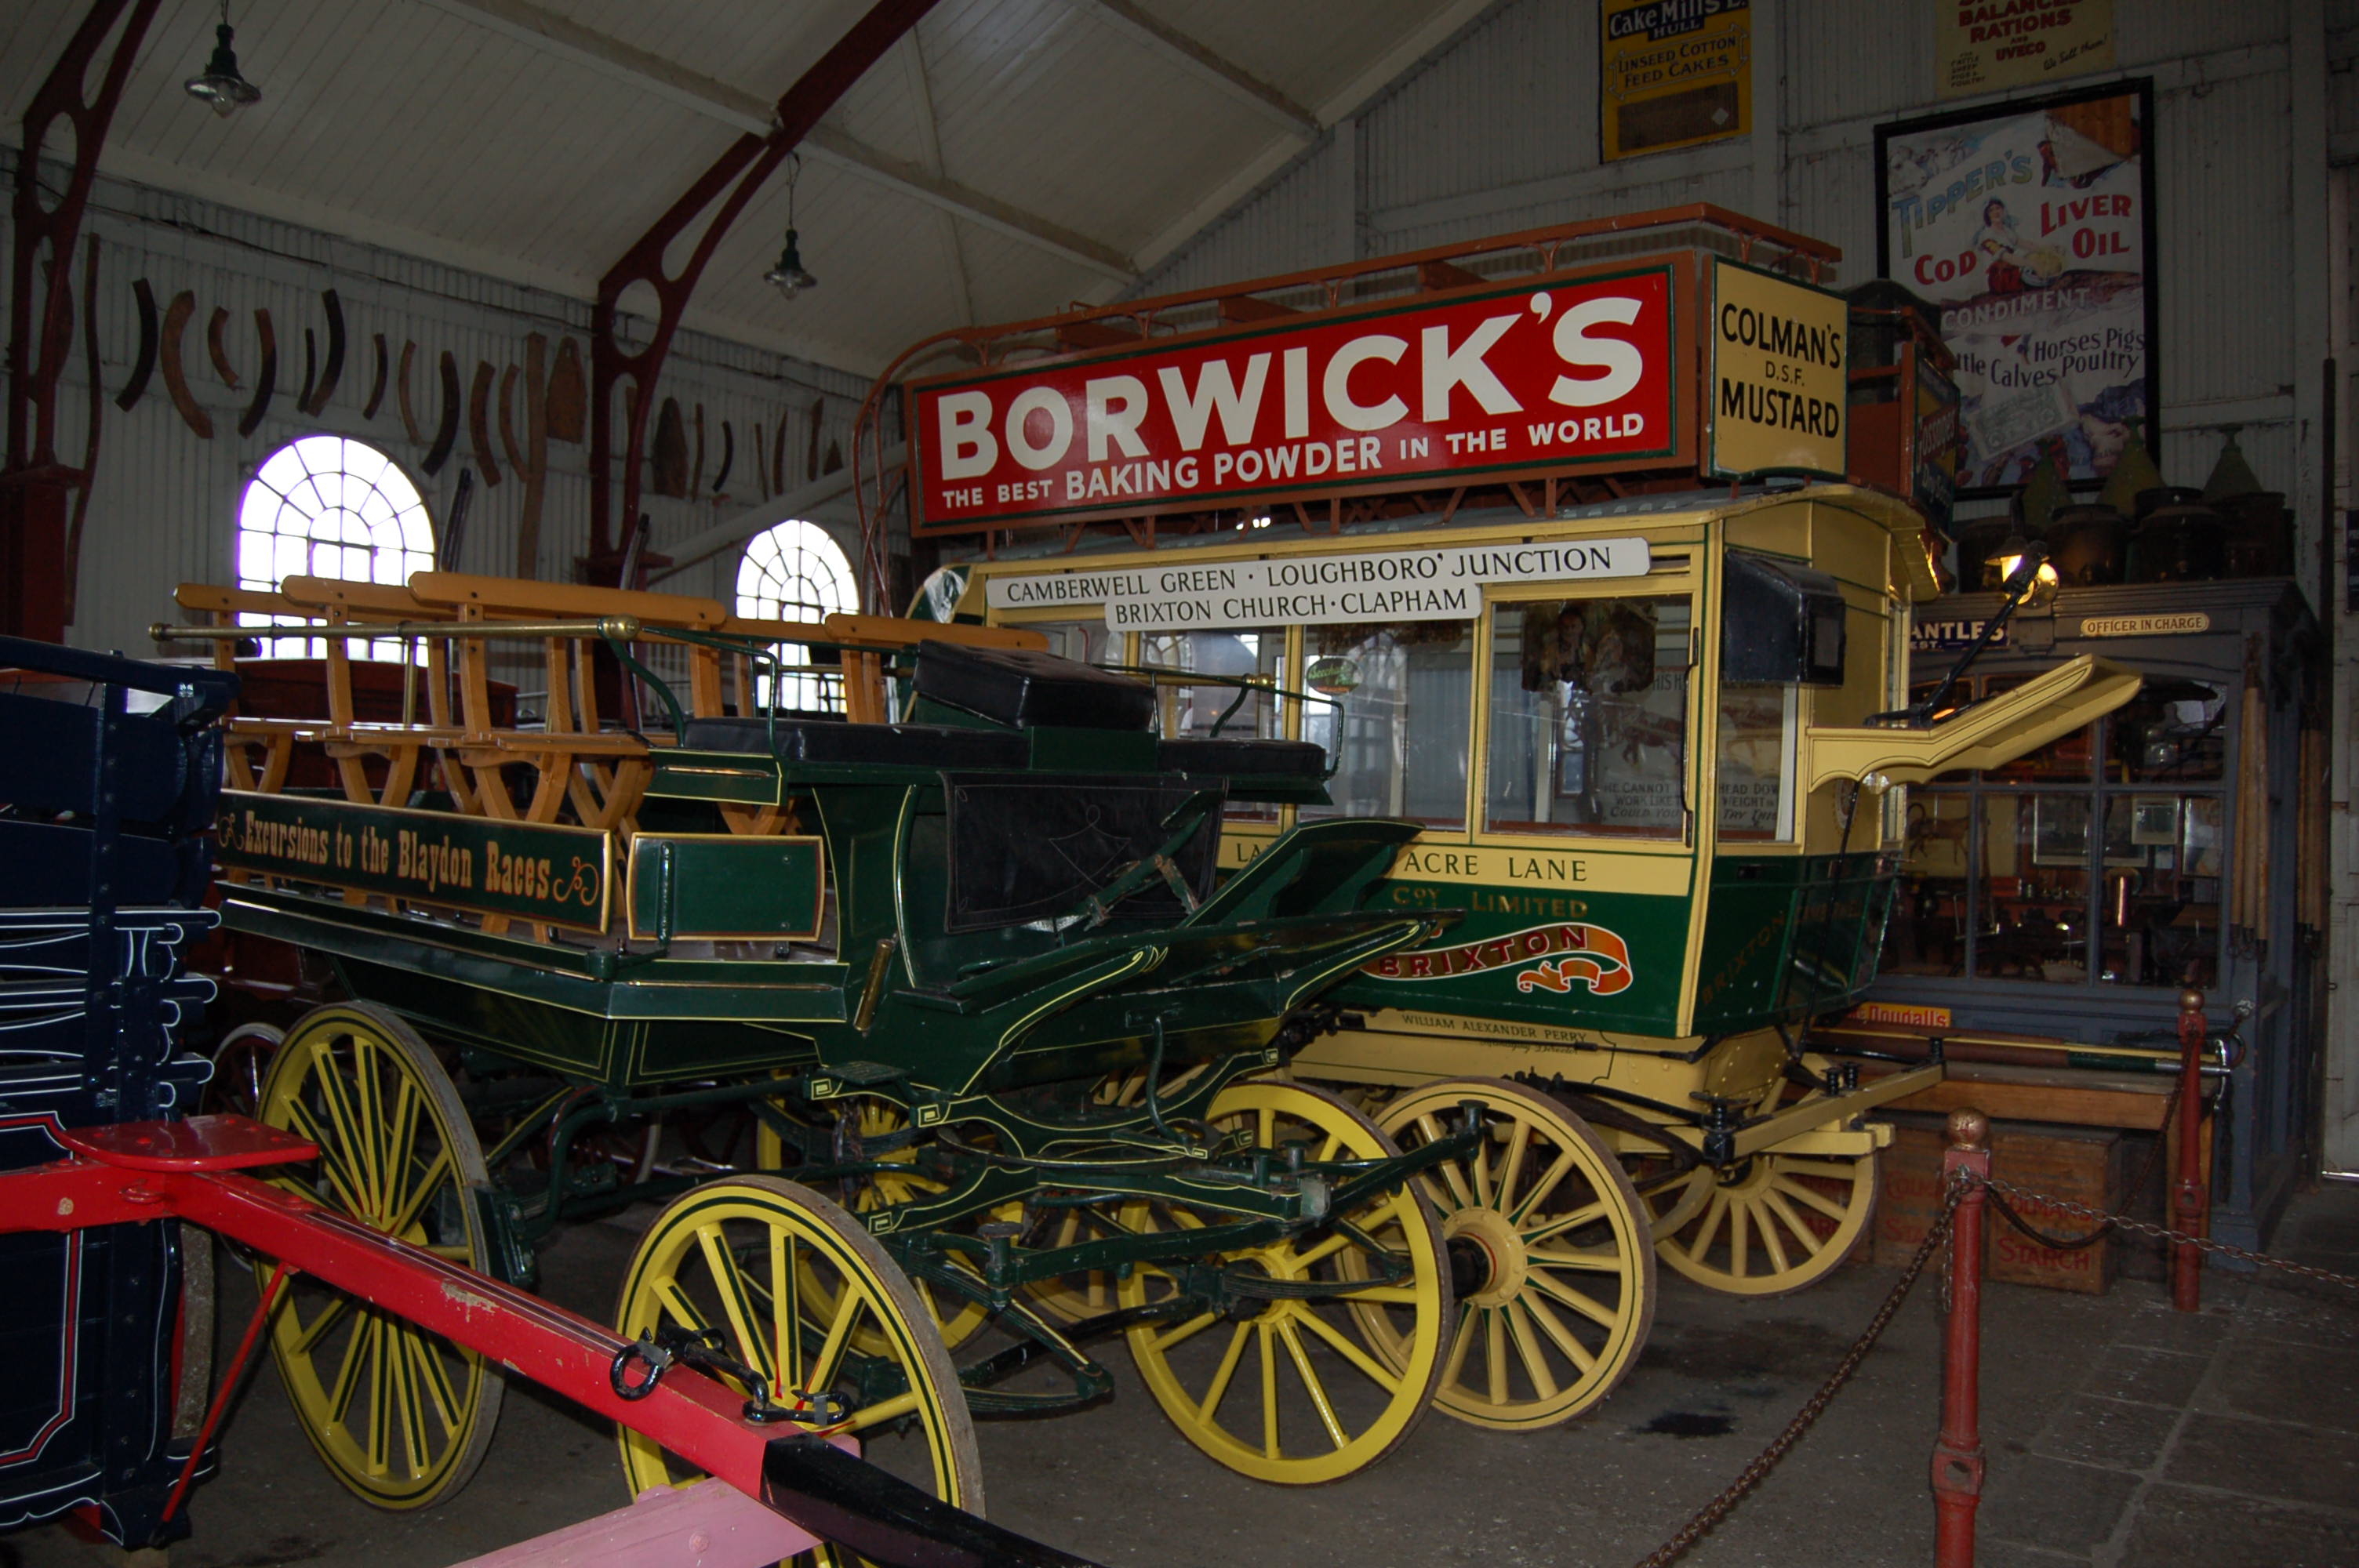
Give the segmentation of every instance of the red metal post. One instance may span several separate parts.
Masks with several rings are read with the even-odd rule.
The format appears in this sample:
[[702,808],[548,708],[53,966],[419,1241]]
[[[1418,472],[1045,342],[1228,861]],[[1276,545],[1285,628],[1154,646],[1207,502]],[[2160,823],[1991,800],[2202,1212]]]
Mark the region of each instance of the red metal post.
[[1936,1498],[1936,1568],[1973,1568],[1976,1515],[1986,1465],[1979,1434],[1980,1314],[1985,1183],[1989,1174],[1988,1119],[1980,1110],[1960,1109],[1949,1117],[1950,1145],[1943,1162],[1944,1194],[1962,1178],[1966,1184],[1956,1204],[1950,1238],[1950,1306],[1946,1327],[1942,1419],[1931,1462],[1931,1485]]
[[[2202,1163],[2201,1141],[2202,1109],[2201,1069],[2208,1031],[2201,991],[2191,988],[2180,992],[2180,1033],[2181,1065],[2177,1110],[2178,1165],[2174,1195],[2174,1227],[2190,1237],[2208,1234],[2209,1194]],[[2200,1311],[2201,1252],[2191,1241],[2175,1244],[2172,1264],[2172,1302],[2176,1311]]]
[[176,1513],[238,1387],[259,1336],[277,1305],[291,1271],[284,1260],[277,1261],[242,1340],[221,1379],[214,1398],[161,1515],[168,1521]]

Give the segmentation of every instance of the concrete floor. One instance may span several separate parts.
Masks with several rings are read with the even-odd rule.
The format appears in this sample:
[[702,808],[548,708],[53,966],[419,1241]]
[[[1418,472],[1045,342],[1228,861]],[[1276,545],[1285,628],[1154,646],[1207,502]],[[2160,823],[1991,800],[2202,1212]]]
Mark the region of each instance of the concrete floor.
[[[1897,1276],[1857,1263],[1806,1294],[1757,1303],[1714,1296],[1666,1273],[1651,1345],[1622,1389],[1587,1418],[1540,1434],[1499,1434],[1430,1416],[1382,1464],[1325,1488],[1271,1488],[1215,1467],[1167,1426],[1116,1346],[1110,1358],[1124,1386],[1115,1401],[1057,1421],[984,1423],[979,1431],[993,1518],[1107,1564],[1201,1568],[1266,1558],[1294,1568],[1385,1568],[1408,1563],[1612,1564],[1638,1561],[1745,1465],[1832,1366]],[[1988,1292],[1983,1411],[1990,1472],[1979,1561],[1988,1568],[2101,1565],[2307,1568],[2359,1566],[2359,1293],[2288,1279],[2253,1280],[2211,1272],[2201,1315],[2174,1314],[2159,1285],[2126,1279],[2102,1299],[1998,1284]],[[171,1568],[256,1568],[279,1563],[433,1568],[617,1506],[625,1500],[609,1431],[552,1398],[514,1384],[488,1461],[457,1499],[423,1514],[385,1515],[358,1503],[328,1481],[296,1429],[273,1374],[265,1369],[234,1417],[220,1474],[195,1495],[193,1540],[170,1551]],[[1930,1275],[1816,1430],[1688,1562],[1703,1568],[1745,1564],[1876,1565],[1930,1561],[1931,1509],[1925,1478],[1938,1410],[1939,1289]],[[543,1255],[551,1295],[603,1317],[633,1238],[625,1220],[576,1227]],[[2275,1241],[2284,1255],[2359,1273],[2359,1187],[2335,1186],[2301,1197]],[[0,1540],[0,1568],[82,1568],[112,1558],[51,1526]]]

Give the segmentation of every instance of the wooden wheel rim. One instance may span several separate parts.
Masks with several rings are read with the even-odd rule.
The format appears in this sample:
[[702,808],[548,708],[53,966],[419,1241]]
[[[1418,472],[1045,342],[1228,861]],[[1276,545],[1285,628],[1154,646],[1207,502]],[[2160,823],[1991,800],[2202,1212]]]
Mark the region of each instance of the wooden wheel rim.
[[[902,1465],[929,1473],[907,1477],[971,1512],[984,1510],[981,1467],[969,1413],[950,1357],[922,1303],[897,1265],[844,1209],[806,1187],[775,1176],[750,1175],[709,1182],[673,1202],[644,1236],[625,1280],[616,1319],[617,1332],[629,1338],[662,1325],[723,1328],[728,1353],[765,1373],[776,1389],[831,1389],[849,1374],[856,1331],[866,1331],[908,1382],[904,1393],[852,1411],[847,1428],[872,1444],[891,1423],[908,1418],[924,1454],[901,1454]],[[651,1486],[686,1484],[699,1477],[647,1437],[620,1427],[617,1437],[625,1476],[634,1497]],[[802,1295],[799,1282],[815,1274],[833,1276],[825,1308]],[[828,1565],[855,1560],[824,1546],[815,1556]],[[739,1255],[757,1267],[750,1275]]]
[[1682,1187],[1667,1190],[1690,1217],[1658,1238],[1657,1249],[1661,1260],[1685,1277],[1715,1290],[1739,1295],[1773,1296],[1805,1289],[1826,1276],[1849,1255],[1874,1213],[1878,1163],[1873,1152],[1854,1156],[1788,1155],[1772,1151],[1755,1155],[1724,1182],[1710,1166],[1698,1169]]
[[[469,1188],[488,1180],[481,1151],[447,1076],[415,1033],[397,1016],[367,1003],[319,1008],[300,1020],[277,1052],[262,1086],[259,1120],[319,1142],[322,1152],[313,1178],[279,1181],[331,1207],[473,1269],[484,1261],[484,1241]],[[496,1422],[504,1384],[479,1357],[342,1294],[300,1282],[288,1289],[269,1326],[273,1356],[304,1434],[338,1480],[364,1500],[390,1510],[426,1507],[454,1493],[479,1465]],[[266,1287],[274,1264],[255,1260],[257,1285]]]
[[[1603,1400],[1635,1363],[1650,1329],[1657,1288],[1655,1261],[1638,1196],[1614,1154],[1587,1125],[1544,1097],[1505,1079],[1461,1079],[1429,1085],[1387,1105],[1383,1128],[1411,1151],[1454,1130],[1463,1100],[1480,1101],[1489,1135],[1472,1157],[1445,1162],[1419,1179],[1424,1196],[1443,1214],[1443,1232],[1455,1242],[1478,1246],[1488,1266],[1487,1283],[1466,1296],[1436,1398],[1445,1413],[1472,1424],[1504,1430],[1532,1430],[1561,1422]],[[1399,1354],[1378,1336],[1379,1354]]]
[[[1873,1215],[1877,1187],[1877,1162],[1873,1152],[1859,1156],[1794,1155],[1771,1150],[1723,1173],[1701,1166],[1686,1180],[1650,1195],[1658,1256],[1682,1276],[1725,1293],[1763,1297],[1792,1293],[1820,1281],[1847,1257]],[[1757,1114],[1779,1106],[1787,1086],[1782,1078],[1767,1087],[1753,1109]],[[1830,1065],[1823,1057],[1805,1056],[1805,1066],[1822,1075]],[[1790,1103],[1798,1107],[1826,1097],[1812,1089]]]
[[[977,1302],[938,1288],[926,1280],[909,1281],[949,1348],[955,1348],[973,1336],[989,1318],[989,1309]],[[886,1172],[859,1187],[849,1210],[864,1216],[878,1208],[936,1195],[944,1190],[941,1184],[918,1174]],[[857,1133],[863,1140],[885,1136],[907,1125],[906,1111],[882,1099],[862,1098],[856,1104]],[[756,1120],[756,1163],[762,1171],[777,1171],[784,1167],[784,1141],[767,1123]],[[866,1355],[882,1354],[883,1343],[867,1328],[854,1347]],[[815,1278],[806,1286],[809,1292],[823,1297],[828,1286]],[[914,1161],[912,1149],[897,1152]],[[953,1310],[944,1314],[945,1300]]]
[[[1180,1432],[1212,1458],[1245,1475],[1280,1484],[1307,1485],[1334,1480],[1373,1464],[1404,1439],[1422,1417],[1440,1369],[1441,1341],[1454,1308],[1437,1226],[1410,1186],[1366,1202],[1346,1218],[1411,1267],[1408,1282],[1366,1292],[1352,1309],[1277,1299],[1253,1316],[1225,1322],[1211,1312],[1180,1323],[1143,1325],[1126,1336],[1142,1379]],[[1399,1151],[1373,1123],[1332,1095],[1295,1085],[1258,1081],[1233,1085],[1214,1098],[1208,1117],[1216,1125],[1250,1118],[1261,1147],[1277,1147],[1279,1131],[1310,1130],[1313,1160],[1387,1158]],[[1315,1233],[1218,1257],[1223,1264],[1256,1266],[1280,1278],[1310,1277],[1352,1249],[1347,1237]],[[1169,1278],[1160,1270],[1141,1265],[1120,1283],[1120,1303],[1128,1308],[1155,1299]],[[1392,1317],[1391,1336],[1403,1352],[1388,1366],[1364,1345],[1364,1314]],[[1307,1423],[1318,1452],[1286,1452],[1286,1430]],[[1191,1344],[1217,1325],[1229,1329],[1220,1350]],[[1134,1205],[1125,1217],[1141,1228],[1156,1224],[1146,1205]],[[1169,1212],[1170,1224],[1201,1224],[1180,1211]],[[1236,1425],[1223,1417],[1233,1411],[1246,1418]]]

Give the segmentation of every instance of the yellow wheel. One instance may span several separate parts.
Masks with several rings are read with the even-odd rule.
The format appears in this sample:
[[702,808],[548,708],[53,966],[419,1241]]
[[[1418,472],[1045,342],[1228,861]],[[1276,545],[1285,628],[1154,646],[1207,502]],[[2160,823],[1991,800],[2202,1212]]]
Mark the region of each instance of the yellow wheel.
[[[259,1120],[318,1142],[321,1152],[310,1175],[279,1182],[342,1213],[473,1269],[484,1267],[487,1249],[469,1188],[488,1180],[482,1152],[447,1076],[417,1034],[396,1015],[367,1003],[320,1007],[299,1022],[273,1056],[260,1087]],[[503,1387],[500,1375],[472,1352],[305,1279],[289,1286],[269,1328],[274,1357],[299,1422],[315,1449],[341,1483],[367,1502],[394,1510],[428,1507],[455,1493],[480,1464],[496,1422]],[[266,1284],[273,1265],[257,1259],[256,1281]]]
[[[616,1331],[627,1337],[669,1327],[721,1329],[725,1353],[762,1372],[782,1402],[798,1391],[836,1393],[850,1408],[845,1428],[861,1438],[864,1457],[944,1500],[978,1514],[983,1509],[981,1469],[970,1416],[947,1350],[908,1278],[854,1217],[815,1192],[777,1176],[750,1175],[715,1179],[678,1198],[648,1229],[629,1266],[620,1300]],[[658,1485],[686,1485],[700,1474],[645,1436],[617,1430],[625,1477],[633,1495]],[[825,1565],[855,1562],[849,1554],[823,1547],[816,1556]],[[862,1402],[861,1389],[893,1390]],[[814,1281],[825,1291],[821,1299],[808,1292]]]
[[[1650,1329],[1657,1271],[1638,1197],[1614,1154],[1586,1124],[1545,1097],[1504,1079],[1471,1078],[1440,1082],[1408,1093],[1387,1105],[1380,1125],[1409,1152],[1457,1129],[1462,1101],[1480,1101],[1486,1136],[1470,1155],[1444,1162],[1419,1178],[1420,1187],[1440,1213],[1462,1313],[1444,1366],[1437,1403],[1446,1413],[1474,1425],[1508,1430],[1535,1429],[1564,1421],[1604,1400],[1635,1362]],[[1378,1353],[1396,1362],[1403,1349],[1375,1336]]]
[[[1654,1190],[1648,1196],[1659,1259],[1680,1274],[1715,1290],[1740,1295],[1776,1296],[1808,1288],[1842,1263],[1862,1235],[1875,1208],[1877,1164],[1872,1151],[1856,1156],[1779,1153],[1773,1149],[1722,1170],[1700,1166],[1685,1181]],[[1757,1111],[1777,1104],[1783,1083],[1767,1091]],[[1824,1097],[1813,1090],[1795,1104]]]
[[[989,1315],[986,1307],[921,1280],[910,1281],[949,1347],[961,1346],[984,1325]],[[888,1169],[859,1185],[850,1197],[849,1208],[864,1216],[876,1209],[939,1195],[945,1184],[908,1170]],[[908,1127],[905,1110],[882,1099],[863,1097],[841,1106],[853,1119],[850,1130],[863,1140],[883,1138]],[[785,1163],[784,1142],[767,1122],[756,1120],[756,1167],[766,1172],[783,1170]],[[919,1150],[913,1144],[883,1155],[881,1163],[909,1168],[917,1163]],[[825,1284],[816,1279],[806,1285],[806,1294],[825,1306]],[[864,1343],[859,1347],[864,1354],[877,1354],[878,1346]],[[1020,1206],[1012,1206],[1005,1217],[1019,1216]]]
[[[1126,1336],[1143,1379],[1182,1435],[1220,1463],[1256,1478],[1287,1484],[1325,1483],[1358,1470],[1389,1452],[1414,1428],[1430,1401],[1454,1305],[1437,1226],[1410,1184],[1405,1184],[1332,1217],[1337,1222],[1267,1245],[1208,1255],[1199,1260],[1245,1276],[1261,1274],[1281,1281],[1343,1281],[1401,1271],[1400,1281],[1327,1301],[1276,1298],[1237,1318],[1208,1311],[1180,1322],[1143,1325]],[[1329,1094],[1295,1085],[1253,1081],[1231,1086],[1215,1098],[1209,1113],[1216,1127],[1249,1129],[1255,1147],[1277,1150],[1299,1142],[1311,1161],[1390,1158],[1398,1149],[1374,1124]],[[1119,1286],[1125,1308],[1166,1299],[1174,1288],[1172,1274],[1141,1264]],[[1124,1216],[1136,1228],[1201,1228],[1207,1221],[1184,1210],[1139,1203]],[[1398,1353],[1390,1363],[1371,1353],[1364,1336],[1371,1320]]]

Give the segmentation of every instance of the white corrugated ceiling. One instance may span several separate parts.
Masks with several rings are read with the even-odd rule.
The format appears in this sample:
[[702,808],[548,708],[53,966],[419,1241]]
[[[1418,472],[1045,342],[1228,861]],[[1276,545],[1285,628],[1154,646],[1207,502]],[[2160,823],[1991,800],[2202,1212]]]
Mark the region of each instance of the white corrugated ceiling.
[[[796,205],[805,262],[822,286],[789,302],[762,282],[787,222],[783,178],[756,196],[713,255],[687,319],[705,331],[871,372],[919,336],[957,325],[1026,317],[1113,295],[1485,9],[1482,0],[944,0],[837,103],[807,144]],[[219,0],[166,0],[140,54],[102,161],[106,172],[586,298],[608,266],[865,11],[865,0],[231,0],[240,65],[265,99],[225,122],[181,91],[210,52]],[[7,138],[85,12],[81,0],[22,0],[0,8],[0,106]]]

